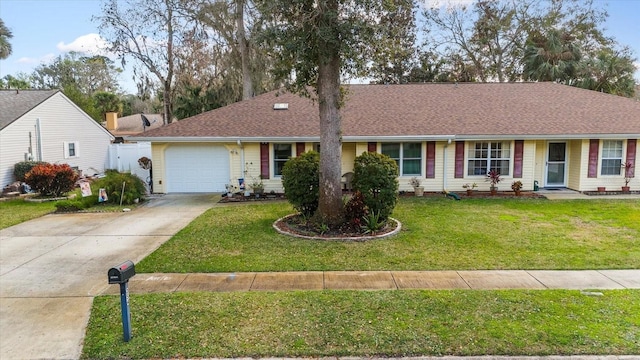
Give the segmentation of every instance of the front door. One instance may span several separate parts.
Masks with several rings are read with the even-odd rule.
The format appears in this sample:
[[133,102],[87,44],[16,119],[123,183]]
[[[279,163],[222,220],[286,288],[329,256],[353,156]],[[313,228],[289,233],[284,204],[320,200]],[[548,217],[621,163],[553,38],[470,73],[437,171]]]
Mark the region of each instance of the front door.
[[553,142],[548,144],[547,160],[546,165],[546,182],[545,187],[566,187],[566,143],[562,142]]

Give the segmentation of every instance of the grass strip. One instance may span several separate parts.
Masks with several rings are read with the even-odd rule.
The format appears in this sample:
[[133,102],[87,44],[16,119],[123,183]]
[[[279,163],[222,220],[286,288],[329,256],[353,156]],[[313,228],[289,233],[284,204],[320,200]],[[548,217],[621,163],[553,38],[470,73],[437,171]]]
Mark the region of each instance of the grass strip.
[[15,200],[0,201],[0,229],[2,229],[54,212],[56,209],[55,202],[28,202],[23,199],[13,199]]
[[272,271],[389,270],[558,269],[640,269],[640,202],[632,200],[583,200],[557,201],[522,199],[477,199],[453,201],[442,198],[400,198],[393,216],[402,222],[403,228],[400,234],[392,238],[365,242],[347,242],[298,239],[278,234],[271,226],[275,219],[294,212],[289,204],[282,202],[265,202],[212,208],[191,223],[135,267],[140,272],[231,272]]
[[471,355],[497,355],[640,354],[640,290],[615,290],[603,292],[603,296],[587,296],[578,291],[558,290],[526,291],[504,291],[317,291],[295,292],[185,293],[134,295],[131,300],[133,338],[127,344],[123,341],[118,296],[103,296],[95,299],[82,354],[82,359],[155,358],[196,358],[364,356]]

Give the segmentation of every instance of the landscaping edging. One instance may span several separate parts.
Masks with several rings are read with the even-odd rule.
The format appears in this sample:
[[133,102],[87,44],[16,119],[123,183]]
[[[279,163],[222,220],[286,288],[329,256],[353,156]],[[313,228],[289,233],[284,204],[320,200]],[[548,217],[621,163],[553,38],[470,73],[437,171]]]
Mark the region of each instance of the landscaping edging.
[[395,228],[391,231],[382,234],[376,235],[357,236],[347,237],[341,237],[337,236],[333,237],[327,236],[309,236],[300,234],[282,229],[278,224],[284,223],[285,220],[289,218],[298,215],[296,214],[291,214],[278,219],[274,222],[272,226],[277,232],[281,234],[303,239],[314,240],[328,240],[351,241],[365,241],[381,239],[393,236],[400,232],[402,227],[401,222],[393,218],[388,218],[396,224]]

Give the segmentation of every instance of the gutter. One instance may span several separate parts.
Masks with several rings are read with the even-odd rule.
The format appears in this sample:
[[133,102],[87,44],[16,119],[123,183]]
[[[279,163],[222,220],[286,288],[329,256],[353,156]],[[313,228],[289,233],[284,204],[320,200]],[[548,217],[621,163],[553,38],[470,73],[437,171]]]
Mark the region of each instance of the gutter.
[[[592,139],[619,139],[640,138],[640,133],[614,134],[592,134],[576,134],[564,135],[548,134],[526,135],[454,135],[418,135],[396,136],[343,136],[342,142],[368,142],[372,141],[381,142],[431,141],[443,141],[454,140],[458,141],[503,140],[557,140]],[[184,137],[178,136],[160,137],[130,136],[125,138],[127,141],[140,141],[160,143],[161,142],[177,142],[181,143],[192,142],[205,142],[236,143],[237,141],[246,142],[320,142],[320,136],[286,137],[209,137],[205,136],[201,137]]]

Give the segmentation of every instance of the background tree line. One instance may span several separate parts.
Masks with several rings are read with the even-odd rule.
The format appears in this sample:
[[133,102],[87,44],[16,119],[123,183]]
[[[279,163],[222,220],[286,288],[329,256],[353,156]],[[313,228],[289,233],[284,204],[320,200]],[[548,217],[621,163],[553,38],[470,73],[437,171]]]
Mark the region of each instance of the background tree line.
[[[68,53],[38,67],[30,74],[6,75],[0,82],[2,88],[60,89],[97,121],[102,121],[104,111],[119,111],[123,116],[141,112],[162,112],[166,122],[184,118],[284,86],[296,77],[310,75],[300,64],[282,69],[278,64],[286,50],[273,39],[280,35],[268,32],[280,21],[292,21],[281,14],[283,7],[268,6],[261,0],[103,0],[101,13],[94,16],[111,51],[119,56],[120,67],[107,57]],[[552,81],[629,97],[634,95],[634,55],[631,50],[607,35],[603,27],[608,15],[599,3],[589,0],[477,0],[472,5],[443,8],[425,8],[413,0],[388,0],[387,10],[376,13],[377,32],[366,35],[369,43],[362,42],[352,49],[368,57],[364,62],[345,63],[339,74],[344,80],[357,78],[377,83],[524,81]],[[354,27],[359,19],[366,22],[374,3],[360,0],[349,2],[336,1],[341,8],[361,9],[351,14]],[[123,94],[118,82],[124,66],[132,66],[137,94]],[[11,52],[11,30],[0,21],[0,53],[5,59]],[[297,8],[300,15],[313,1],[295,0],[287,11]],[[358,74],[345,69],[358,65]],[[303,42],[289,46],[311,46]]]

